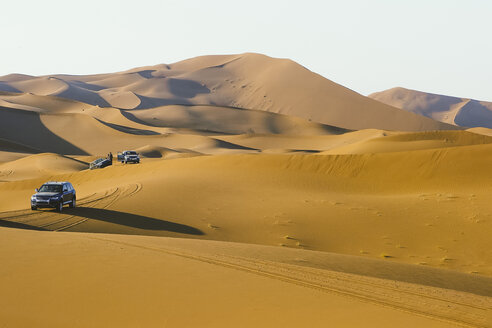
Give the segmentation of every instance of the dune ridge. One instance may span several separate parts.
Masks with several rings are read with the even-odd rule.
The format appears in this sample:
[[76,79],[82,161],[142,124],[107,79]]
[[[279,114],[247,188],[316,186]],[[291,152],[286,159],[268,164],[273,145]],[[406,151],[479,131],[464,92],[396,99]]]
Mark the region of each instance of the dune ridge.
[[458,126],[471,128],[478,127],[492,128],[492,103],[464,98],[454,97],[435,94],[397,87],[369,95],[369,97],[384,103],[407,111],[426,116],[439,121]]

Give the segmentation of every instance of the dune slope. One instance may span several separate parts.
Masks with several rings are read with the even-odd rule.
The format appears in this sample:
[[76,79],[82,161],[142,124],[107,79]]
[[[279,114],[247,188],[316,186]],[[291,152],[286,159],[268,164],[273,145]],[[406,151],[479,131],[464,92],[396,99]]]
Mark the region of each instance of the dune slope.
[[426,116],[439,121],[465,127],[481,127],[492,128],[492,103],[470,99],[440,95],[402,88],[398,87],[369,95],[369,97],[384,103],[407,111]]
[[[53,234],[0,228],[0,250],[4,263],[0,270],[5,279],[1,279],[0,313],[4,324],[44,327],[83,326],[104,327],[109,325],[159,327],[163,325],[214,327],[286,326],[291,327],[306,325],[313,327],[325,327],[327,322],[346,327],[381,326],[388,322],[403,327],[452,327],[456,324],[487,325],[487,310],[490,306],[490,298],[456,291],[373,278],[305,266],[302,251],[286,256],[296,260],[296,265],[258,259],[255,254],[272,254],[276,249],[217,243],[213,244],[202,241],[185,242],[177,239],[83,234]],[[9,255],[23,253],[23,260]],[[448,302],[459,297],[460,303]],[[26,287],[19,292],[19,285]],[[57,282],[50,285],[46,281]]]
[[160,65],[138,68],[124,72],[81,76],[59,75],[36,77],[19,75],[14,78],[10,76],[0,78],[4,91],[13,92],[19,91],[31,95],[50,97],[55,96],[101,107],[115,107],[128,110],[146,109],[171,105],[193,106],[197,105],[229,107],[264,111],[289,115],[320,123],[351,129],[374,128],[392,130],[413,131],[451,129],[455,127],[395,108],[356,93],[317,74],[290,60],[273,58],[259,54],[248,53],[238,55],[197,57],[169,65]]
[[[0,195],[13,199],[0,207],[4,212],[1,218],[52,230],[177,236],[280,246],[383,258],[388,261],[445,268],[471,273],[492,274],[489,233],[492,222],[492,210],[487,200],[490,189],[491,144],[403,152],[345,155],[226,155],[150,161],[139,166],[117,166],[95,171],[83,171],[62,175],[39,177],[32,180],[11,181],[0,185]],[[50,211],[33,212],[24,210],[32,190],[47,180],[69,180],[77,187],[80,207],[57,216]]]

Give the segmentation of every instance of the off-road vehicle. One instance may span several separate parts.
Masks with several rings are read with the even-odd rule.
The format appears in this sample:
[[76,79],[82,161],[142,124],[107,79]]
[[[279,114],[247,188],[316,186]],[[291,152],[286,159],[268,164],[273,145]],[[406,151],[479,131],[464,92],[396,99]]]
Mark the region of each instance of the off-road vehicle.
[[105,158],[99,158],[92,162],[91,162],[89,167],[91,170],[94,169],[103,168],[112,165],[112,163],[109,159]]
[[41,187],[36,189],[36,193],[31,196],[31,209],[36,210],[39,208],[55,208],[58,212],[62,211],[64,205],[68,204],[72,208],[76,206],[76,192],[70,182],[46,182]]
[[140,161],[140,159],[138,153],[134,151],[128,151],[128,150],[117,154],[117,159],[123,163],[139,163]]

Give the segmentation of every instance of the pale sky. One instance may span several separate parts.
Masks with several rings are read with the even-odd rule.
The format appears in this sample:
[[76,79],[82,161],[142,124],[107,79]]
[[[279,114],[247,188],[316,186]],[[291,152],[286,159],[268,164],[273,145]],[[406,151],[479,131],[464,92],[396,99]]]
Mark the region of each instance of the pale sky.
[[299,1],[165,0],[87,0],[83,1],[63,0],[2,0],[0,16],[0,75],[15,73],[42,75],[58,73],[85,74],[120,71],[134,67],[174,62],[199,55],[256,52],[272,56],[292,59],[313,71],[364,95],[397,86],[435,93],[492,101],[492,0],[379,0]]

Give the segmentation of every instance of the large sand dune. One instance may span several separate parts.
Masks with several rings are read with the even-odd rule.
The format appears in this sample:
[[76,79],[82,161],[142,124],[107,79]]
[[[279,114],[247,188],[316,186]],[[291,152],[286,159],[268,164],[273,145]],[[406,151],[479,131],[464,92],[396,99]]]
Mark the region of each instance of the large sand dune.
[[406,89],[398,87],[369,95],[369,97],[389,105],[406,110],[410,112],[426,116],[439,121],[464,127],[481,127],[492,128],[492,103],[470,99],[447,96]]
[[[41,77],[16,74],[0,77],[0,326],[13,327],[175,327],[385,327],[492,327],[492,204],[492,134],[488,128],[463,129],[396,108],[362,96],[324,78],[291,61],[254,54],[197,57],[173,64],[136,68],[124,72],[82,76],[56,75]],[[77,191],[77,207],[59,213],[52,210],[30,211],[28,198],[45,181],[70,181]],[[127,149],[137,150],[143,158],[139,166],[117,163],[104,169],[88,170],[88,163],[101,156]]]
[[56,96],[102,107],[114,107],[122,109],[144,109],[170,105],[199,105],[229,107],[264,111],[289,115],[316,122],[352,129],[375,128],[381,129],[413,131],[443,129],[450,129],[454,127],[400,110],[365,97],[320,76],[292,61],[284,59],[275,59],[263,55],[247,53],[240,55],[199,57],[168,65],[160,65],[138,68],[118,73],[80,76],[60,75],[37,77],[19,75],[0,77],[3,91],[28,93],[40,96]]

